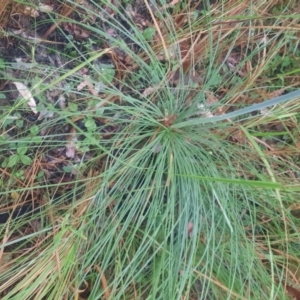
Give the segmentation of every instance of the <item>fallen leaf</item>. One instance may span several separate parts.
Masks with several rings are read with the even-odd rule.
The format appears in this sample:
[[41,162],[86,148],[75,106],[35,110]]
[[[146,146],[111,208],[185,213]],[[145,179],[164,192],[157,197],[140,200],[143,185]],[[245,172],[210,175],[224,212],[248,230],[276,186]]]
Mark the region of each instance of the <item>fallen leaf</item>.
[[77,91],[80,91],[87,86],[88,83],[86,77],[85,80],[80,83],[77,87]]
[[30,63],[26,62],[26,59],[20,58],[15,58],[16,63],[12,63],[11,66],[15,67],[17,69],[31,69],[37,66],[39,64],[35,63]]
[[155,88],[150,86],[151,87],[146,88],[142,94],[145,98],[146,97],[150,95],[155,92],[156,89]]
[[43,105],[42,105],[38,119],[39,120],[41,120],[45,118],[52,118],[54,116],[54,112],[52,111],[48,111],[46,107]]
[[89,76],[85,75],[83,75],[84,79],[84,81],[77,86],[77,90],[80,91],[85,87],[87,86],[91,94],[95,96],[98,96],[99,90],[100,89],[94,88],[94,86],[91,82]]
[[189,69],[190,69],[192,61],[193,61],[190,50],[190,45],[188,41],[181,41],[183,42],[172,44],[167,50],[170,58],[171,58],[178,62],[178,66],[175,70],[171,71],[168,75],[168,80],[173,84],[177,85],[179,81],[181,74],[186,74]]
[[49,5],[41,4],[39,4],[38,9],[40,12],[49,12],[53,11],[53,7]]
[[267,93],[266,98],[269,99],[270,99],[281,96],[284,92],[285,92],[286,88],[282,88],[282,89],[277,90],[270,93]]
[[113,37],[116,37],[117,35],[114,30],[115,29],[109,28],[106,30],[106,33]]
[[29,15],[27,16],[33,17],[35,18],[39,16],[39,14],[37,10],[32,7],[28,6],[25,6],[24,9],[23,13],[25,14],[23,15]]
[[272,114],[272,110],[267,108],[262,108],[264,109],[260,109],[260,113],[265,116],[269,116],[268,115],[270,116]]
[[29,41],[34,43],[38,43],[42,42],[42,39],[33,31],[26,32],[22,29],[18,30],[13,30],[12,32],[15,34],[20,36]]
[[206,118],[214,117],[213,116],[213,115],[209,109],[204,106],[206,105],[202,104],[198,104],[197,107],[200,110],[196,113]]
[[66,98],[62,95],[61,94],[58,98],[57,103],[58,101],[59,106],[61,109],[65,109],[66,107]]
[[170,2],[172,3],[168,4],[171,6],[175,5],[180,1],[178,0],[174,0]]
[[170,3],[165,5],[164,7],[165,9],[175,5],[180,2],[178,1],[180,0],[172,0]]
[[85,39],[89,37],[90,35],[91,34],[87,31],[81,28],[77,25],[72,23],[63,23],[62,25],[64,30],[68,32],[74,36],[74,38],[79,39]]
[[158,121],[162,121],[162,124],[167,127],[170,127],[176,119],[177,117],[177,115],[170,115],[170,117],[167,113],[165,117],[163,117],[165,118]]
[[218,103],[219,99],[211,92],[205,91],[206,98],[206,102],[208,105],[212,105],[213,104]]
[[69,135],[68,140],[66,146],[66,156],[69,158],[74,158],[76,153],[76,148],[77,136],[75,130]]
[[22,83],[18,82],[13,82],[16,86],[20,94],[27,102],[27,103],[31,109],[35,114],[37,114],[36,105],[36,103],[31,93],[27,87]]
[[136,24],[139,29],[143,29],[152,25],[145,17],[136,11],[131,4],[128,4],[126,7],[126,8],[125,12],[130,19]]
[[[213,105],[219,102],[219,100],[212,92],[206,91],[205,90],[206,100],[206,104],[209,106]],[[224,114],[224,112],[221,106],[218,106],[216,110],[217,110],[215,114],[216,115],[220,115]]]
[[227,64],[230,70],[234,70],[238,64],[239,62],[235,57],[231,56],[229,56],[226,61]]
[[88,75],[89,73],[89,69],[85,67],[84,67],[77,72],[81,75]]
[[226,63],[230,70],[238,73],[241,77],[245,77],[247,74],[246,70],[245,69],[245,63],[242,69],[241,68],[237,68],[240,63],[241,63],[243,57],[235,55],[236,56],[232,55],[226,59]]
[[294,298],[292,299],[299,300],[300,300],[300,290],[288,285],[286,285],[286,288],[287,294],[291,296],[292,297]]

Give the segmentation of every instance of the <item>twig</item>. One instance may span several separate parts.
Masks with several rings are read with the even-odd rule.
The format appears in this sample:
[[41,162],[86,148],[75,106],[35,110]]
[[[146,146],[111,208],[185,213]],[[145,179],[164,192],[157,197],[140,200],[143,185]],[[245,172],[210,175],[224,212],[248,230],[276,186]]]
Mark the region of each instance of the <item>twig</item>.
[[[44,33],[43,39],[47,39],[48,35],[49,35],[56,29],[59,24],[63,22],[63,20],[69,16],[74,10],[74,8],[73,7],[69,7],[67,11],[66,12],[65,14],[64,12],[60,15],[63,17],[59,22],[53,23],[51,27],[49,28],[45,34]],[[78,0],[77,0],[75,4],[79,3],[78,2]]]

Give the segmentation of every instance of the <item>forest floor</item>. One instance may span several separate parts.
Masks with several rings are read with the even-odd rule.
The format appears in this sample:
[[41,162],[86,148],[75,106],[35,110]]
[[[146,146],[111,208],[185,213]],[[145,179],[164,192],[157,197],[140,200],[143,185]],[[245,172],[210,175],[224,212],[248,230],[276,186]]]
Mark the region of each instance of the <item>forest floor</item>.
[[[170,1],[132,0],[114,1],[64,0],[26,1],[0,0],[0,238],[0,294],[2,299],[288,299],[300,299],[300,232],[299,182],[300,174],[300,97],[288,99],[289,92],[300,90],[300,4],[296,1],[217,1]],[[261,108],[230,118],[223,115],[259,103]],[[264,107],[265,101],[286,95],[287,99],[274,106]]]

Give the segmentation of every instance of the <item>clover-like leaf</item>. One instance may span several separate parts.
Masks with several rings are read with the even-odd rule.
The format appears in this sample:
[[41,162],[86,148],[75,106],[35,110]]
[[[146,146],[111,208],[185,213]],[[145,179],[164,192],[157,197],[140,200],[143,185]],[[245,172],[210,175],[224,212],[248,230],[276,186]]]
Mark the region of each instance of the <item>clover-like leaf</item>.
[[147,40],[153,40],[153,36],[154,37],[156,31],[155,28],[151,27],[149,27],[145,29],[142,34],[143,34],[144,38]]
[[32,160],[29,156],[25,155],[23,155],[19,157],[21,162],[22,162],[22,164],[26,165],[30,165],[32,161]]
[[27,147],[21,147],[17,148],[17,153],[20,157],[21,156],[25,155],[28,149]]
[[14,154],[12,155],[8,158],[7,168],[8,166],[9,168],[15,166],[19,161],[19,156],[16,154]]

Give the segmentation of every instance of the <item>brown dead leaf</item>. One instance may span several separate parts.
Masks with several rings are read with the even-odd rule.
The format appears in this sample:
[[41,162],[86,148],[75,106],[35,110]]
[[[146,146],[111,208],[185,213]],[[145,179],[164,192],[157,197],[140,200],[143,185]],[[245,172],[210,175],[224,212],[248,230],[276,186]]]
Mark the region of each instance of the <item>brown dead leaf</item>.
[[104,296],[105,300],[107,300],[111,299],[111,292],[106,278],[104,273],[101,268],[97,265],[94,266],[98,273],[100,274],[101,278],[101,284],[102,288],[104,291]]
[[126,7],[126,11],[125,11],[128,17],[136,24],[139,29],[143,29],[147,27],[152,27],[152,23],[147,20],[144,16],[137,12],[131,4],[128,4]]
[[29,6],[25,6],[23,12],[23,14],[34,18],[38,17],[39,15],[38,11],[32,7]]
[[[61,17],[63,18],[67,18],[74,10],[74,8],[67,5],[63,5],[61,9]],[[60,20],[60,22],[56,22],[52,24],[45,34],[44,33],[43,39],[47,39],[47,38],[57,27],[61,22]]]
[[77,87],[77,90],[80,91],[85,87],[88,87],[89,90],[92,95],[97,96],[98,96],[99,92],[99,90],[95,89],[93,84],[91,83],[90,78],[89,76],[85,75],[83,75],[84,79],[84,81],[80,83]]
[[115,13],[113,9],[108,6],[106,6],[105,9],[106,14],[112,17],[116,14]]
[[179,4],[179,0],[173,0],[168,4],[164,5],[164,9],[168,8],[177,4],[178,2]]
[[207,91],[205,91],[205,94],[207,98],[206,97],[206,102],[208,105],[212,105],[213,104],[218,103],[219,99],[211,92]]
[[64,30],[73,35],[75,39],[85,39],[89,37],[90,35],[90,33],[82,28],[76,24],[70,23],[63,23],[62,26]]
[[150,95],[155,92],[156,88],[155,87],[151,87],[151,86],[147,88],[146,88],[142,94],[145,98],[146,97]]
[[285,88],[281,88],[283,89],[280,89],[270,93],[267,93],[266,98],[269,99],[270,99],[281,96],[285,91]]
[[177,117],[177,115],[170,115],[170,117],[167,113],[165,117],[164,118],[164,119],[158,121],[162,121],[162,124],[167,127],[170,127],[176,119]]
[[230,70],[234,70],[236,66],[237,66],[239,62],[235,57],[231,56],[229,56],[226,61],[227,64]]
[[186,74],[190,68],[193,60],[192,57],[192,51],[188,51],[190,50],[190,43],[185,40],[177,44],[175,44],[171,46],[167,49],[170,59],[171,58],[178,60],[178,67],[176,70],[172,71],[168,74],[168,80],[169,80],[171,84],[178,84],[180,76],[182,72],[181,73],[181,69],[185,75]]
[[229,137],[229,140],[232,142],[236,143],[240,143],[245,144],[247,141],[247,137],[246,139],[245,135],[242,130],[238,130],[236,131],[231,133]]
[[[212,92],[206,91],[205,90],[205,94],[207,98],[206,97],[206,102],[208,106],[215,104],[219,102],[219,100]],[[223,109],[221,108],[223,107],[218,106],[215,113],[213,114],[216,115],[221,115],[225,113]]]
[[88,84],[86,79],[80,83],[77,87],[77,91],[80,91],[88,85],[86,84]]
[[106,30],[106,34],[107,32],[110,36],[115,37],[118,35],[116,34],[114,29],[113,28],[109,28]]
[[300,289],[297,289],[291,286],[287,285],[286,286],[286,291],[289,296],[293,297],[293,299],[298,300],[300,300]]
[[238,67],[238,66],[241,62],[243,58],[241,55],[231,55],[226,59],[226,63],[230,70],[234,72],[235,72],[242,77],[244,77],[248,74],[247,69],[248,67],[245,63],[242,67]]
[[172,0],[170,4],[168,5],[172,6],[177,4],[178,2],[179,4],[179,0]]
[[76,132],[77,131],[73,130],[72,131],[68,137],[67,143],[66,146],[66,156],[69,158],[74,158],[76,153],[76,147],[77,137]]

